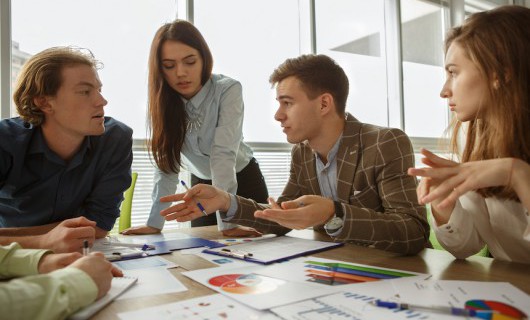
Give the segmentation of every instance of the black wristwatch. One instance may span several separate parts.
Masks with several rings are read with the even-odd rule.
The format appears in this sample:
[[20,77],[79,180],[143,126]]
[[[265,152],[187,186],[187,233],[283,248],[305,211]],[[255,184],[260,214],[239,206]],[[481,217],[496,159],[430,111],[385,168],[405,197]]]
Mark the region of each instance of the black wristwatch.
[[339,230],[343,225],[344,212],[341,203],[338,201],[334,201],[334,208],[335,210],[334,215],[324,226],[324,228],[328,234],[332,234]]

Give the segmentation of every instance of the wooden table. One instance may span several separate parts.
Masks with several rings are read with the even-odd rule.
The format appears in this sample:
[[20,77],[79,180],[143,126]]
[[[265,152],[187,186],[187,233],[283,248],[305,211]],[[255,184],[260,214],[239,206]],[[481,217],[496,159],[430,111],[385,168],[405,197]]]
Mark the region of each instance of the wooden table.
[[[530,266],[525,264],[505,262],[487,258],[474,256],[464,260],[457,260],[450,253],[440,250],[426,249],[416,256],[405,256],[355,245],[347,244],[345,246],[315,254],[314,256],[382,267],[432,274],[434,279],[456,280],[493,281],[509,282],[530,295]],[[216,267],[216,265],[194,255],[182,255],[177,251],[163,257],[176,263],[181,267],[171,269],[172,274],[189,289],[184,292],[166,294],[116,301],[112,303],[93,317],[93,319],[119,319],[117,314],[121,312],[130,311],[202,296],[215,293],[216,292],[180,274],[181,272],[206,268]],[[222,237],[215,226],[179,229],[179,232],[207,239],[217,239]],[[310,230],[291,231],[289,235],[307,239],[326,240],[326,236]]]

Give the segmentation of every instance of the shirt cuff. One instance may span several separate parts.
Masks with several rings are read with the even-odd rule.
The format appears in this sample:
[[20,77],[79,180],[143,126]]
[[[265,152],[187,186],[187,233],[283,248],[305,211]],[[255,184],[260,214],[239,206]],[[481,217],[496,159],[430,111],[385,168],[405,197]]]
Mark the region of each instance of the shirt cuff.
[[220,231],[236,228],[238,225],[232,223],[226,222],[223,220],[228,220],[227,218],[223,219],[221,214],[218,210],[216,213],[216,214],[218,229]]
[[438,226],[431,212],[431,218],[433,222],[431,227],[438,233],[450,234],[458,231],[459,226],[462,226],[466,217],[463,213],[463,208],[461,205],[460,201],[456,201],[455,206],[447,223]]
[[70,267],[54,271],[49,274],[54,279],[56,283],[62,283],[64,290],[68,295],[69,299],[68,306],[70,313],[90,304],[97,299],[98,289],[96,284],[88,274],[78,268]]
[[171,203],[167,202],[163,203],[158,200],[160,199],[158,199],[153,202],[149,216],[146,225],[150,227],[156,228],[160,230],[162,230],[164,226],[165,222],[165,218],[159,214],[161,211],[166,209],[170,207]]
[[223,220],[228,221],[229,221],[234,217],[236,212],[237,212],[238,205],[237,203],[236,196],[232,194],[229,194],[230,200],[230,206],[228,210],[223,214],[224,218]]
[[163,229],[165,223],[165,219],[159,213],[157,217],[155,214],[153,214],[149,216],[149,217],[146,224],[147,226],[155,228],[161,230]]
[[10,259],[6,263],[7,265],[5,269],[5,276],[10,278],[13,277],[18,277],[30,275],[35,275],[39,273],[38,270],[39,263],[44,254],[51,253],[53,252],[49,250],[33,249],[20,249],[22,248],[12,251]]
[[227,212],[221,212],[219,211],[215,214],[217,214],[218,228],[219,231],[235,228],[239,225],[228,222],[234,217],[238,207],[236,197],[235,195],[229,193],[230,201],[230,206]]

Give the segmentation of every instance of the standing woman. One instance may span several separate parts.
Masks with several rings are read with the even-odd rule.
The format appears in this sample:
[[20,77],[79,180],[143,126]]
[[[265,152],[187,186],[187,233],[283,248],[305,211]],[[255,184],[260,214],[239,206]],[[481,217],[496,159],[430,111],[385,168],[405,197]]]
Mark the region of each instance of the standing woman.
[[[447,79],[440,96],[447,99],[450,108],[455,114],[452,143],[453,153],[459,155],[462,162],[458,163],[441,158],[426,150],[421,150],[425,158],[421,160],[432,168],[409,169],[409,174],[424,177],[418,188],[419,203],[431,203],[435,233],[440,243],[457,258],[465,258],[476,253],[486,244],[494,259],[530,263],[530,142],[530,9],[517,6],[504,6],[496,9],[471,15],[462,26],[451,29],[446,41],[446,62]],[[465,131],[465,144],[460,149],[458,136],[461,131]]]
[[[262,202],[267,202],[268,192],[262,173],[250,147],[244,143],[242,131],[244,108],[241,84],[235,80],[220,74],[212,74],[213,58],[209,48],[201,33],[189,21],[177,20],[160,27],[152,42],[149,60],[148,109],[150,135],[149,148],[157,165],[152,196],[153,203],[147,225],[126,229],[122,234],[147,234],[160,232],[164,224],[164,218],[158,213],[170,205],[159,201],[160,197],[174,194],[179,183],[178,176],[181,166],[185,165],[192,175],[192,185],[199,183],[211,184],[223,190]],[[211,214],[192,222],[192,226],[217,225],[225,236],[249,236],[260,235],[253,229],[222,222],[218,214]]]

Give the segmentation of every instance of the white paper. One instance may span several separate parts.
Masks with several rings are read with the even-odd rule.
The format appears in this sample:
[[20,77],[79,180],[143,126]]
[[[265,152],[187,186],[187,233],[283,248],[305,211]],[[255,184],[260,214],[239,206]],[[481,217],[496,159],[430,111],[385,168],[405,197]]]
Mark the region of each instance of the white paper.
[[201,253],[205,248],[206,247],[195,247],[197,248],[193,248],[183,249],[179,250],[179,253],[183,255],[189,255]]
[[247,262],[243,260],[235,259],[228,257],[214,255],[201,252],[206,248],[202,247],[203,248],[195,248],[180,250],[180,254],[192,254],[198,257],[202,258],[215,264],[219,267],[224,268],[231,268],[251,266],[255,266],[254,263]]
[[147,257],[139,259],[126,260],[113,262],[115,266],[124,271],[127,271],[137,269],[155,268],[164,267],[165,269],[178,267],[178,265],[170,261],[158,256],[150,256],[152,257]]
[[116,242],[128,243],[137,244],[149,244],[155,242],[174,240],[191,238],[192,236],[183,233],[173,232],[166,233],[162,233],[146,235],[114,235],[109,237],[111,241]]
[[240,268],[214,268],[191,271],[182,274],[216,291],[258,310],[264,310],[270,308],[337,292],[337,287],[315,287],[308,284],[288,281],[254,274],[255,272],[264,266],[252,266]]
[[215,264],[219,267],[222,268],[232,268],[243,267],[254,266],[255,264],[241,260],[228,257],[218,256],[205,253],[200,253],[196,255]]
[[118,300],[147,296],[150,296],[160,294],[181,292],[189,290],[164,267],[154,267],[156,268],[136,269],[125,271],[126,276],[132,276],[138,278],[137,284],[132,288],[118,298]]
[[401,281],[393,283],[396,291],[399,292],[402,302],[407,303],[413,303],[416,305],[437,305],[458,307],[463,308],[467,300],[491,300],[505,303],[509,305],[517,308],[530,316],[530,296],[507,282],[480,282],[476,281],[432,280],[424,281],[411,279],[411,281]]
[[301,320],[314,320],[318,319],[335,320],[342,320],[346,319],[355,320],[364,320],[415,319],[435,319],[440,320],[445,318],[431,318],[418,312],[414,312],[406,310],[392,310],[376,307],[369,303],[374,298],[351,293],[338,293],[329,296],[313,299],[282,307],[274,308],[271,311],[277,314],[284,319]]
[[80,310],[73,314],[67,319],[71,320],[82,320],[90,318],[93,315],[126,291],[128,289],[135,285],[138,279],[129,277],[116,277],[112,279],[111,287],[108,293],[104,296],[93,303]]
[[269,311],[260,311],[252,309],[231,299],[219,294],[206,296],[187,300],[134,311],[117,314],[121,320],[143,320],[147,319],[168,320],[180,319],[197,320],[202,320],[207,319],[212,320],[219,319],[242,320],[281,320]]
[[424,320],[428,319],[439,320],[453,319],[452,317],[438,314],[434,316],[417,311],[407,310],[392,310],[374,306],[371,302],[377,299],[400,302],[391,282],[396,280],[384,280],[386,281],[369,282],[340,286],[347,291],[312,299],[292,304],[271,309],[271,311],[283,318],[289,320],[314,320],[318,319],[335,320],[342,320],[346,319],[355,320],[387,320],[413,319]]

